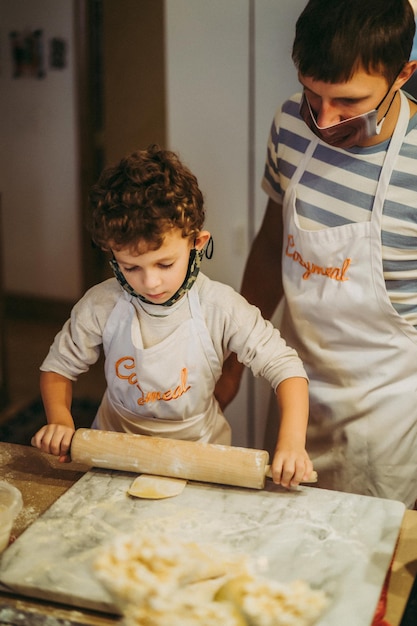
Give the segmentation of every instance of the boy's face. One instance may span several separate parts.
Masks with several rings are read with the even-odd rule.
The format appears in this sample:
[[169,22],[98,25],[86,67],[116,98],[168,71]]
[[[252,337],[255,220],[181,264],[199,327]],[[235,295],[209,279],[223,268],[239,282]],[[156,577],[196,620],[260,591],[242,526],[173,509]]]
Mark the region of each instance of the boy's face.
[[[173,229],[166,234],[162,246],[156,250],[148,249],[138,254],[130,248],[118,250],[111,249],[122,273],[129,284],[135,291],[149,301],[155,304],[162,304],[170,299],[182,285],[186,275],[192,246],[200,249],[204,246],[210,235],[207,231],[202,231],[196,239],[195,244],[188,238],[183,238],[180,229]],[[142,248],[144,242],[140,242]]]
[[377,120],[379,121],[386,115],[380,134],[366,139],[359,144],[363,146],[372,145],[381,142],[391,136],[398,114],[398,103],[394,102],[390,108],[390,104],[395,94],[405,81],[401,79],[401,74],[390,88],[385,78],[382,74],[370,74],[359,68],[349,81],[341,83],[329,83],[317,80],[310,77],[299,75],[299,79],[304,88],[305,95],[315,116],[318,127],[330,127],[342,121],[367,113],[379,107]]

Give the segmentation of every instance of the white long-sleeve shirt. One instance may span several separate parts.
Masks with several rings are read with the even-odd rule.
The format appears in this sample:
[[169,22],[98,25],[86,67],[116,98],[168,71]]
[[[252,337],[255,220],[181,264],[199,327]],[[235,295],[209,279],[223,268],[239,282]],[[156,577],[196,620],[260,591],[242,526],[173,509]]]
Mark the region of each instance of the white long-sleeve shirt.
[[[239,361],[249,367],[255,376],[262,376],[269,382],[274,390],[284,380],[291,377],[307,377],[301,361],[294,350],[287,345],[276,328],[262,317],[259,309],[251,305],[231,287],[212,280],[200,272],[192,289],[197,289],[204,318],[213,342],[215,350],[221,362],[232,352],[236,353]],[[103,331],[109,316],[122,293],[122,289],[116,279],[112,278],[90,288],[74,307],[70,317],[56,337],[40,369],[58,373],[74,381],[98,360],[102,346]],[[164,339],[185,319],[191,315],[185,297],[171,307],[145,304],[132,297],[138,317],[145,348],[151,347]]]

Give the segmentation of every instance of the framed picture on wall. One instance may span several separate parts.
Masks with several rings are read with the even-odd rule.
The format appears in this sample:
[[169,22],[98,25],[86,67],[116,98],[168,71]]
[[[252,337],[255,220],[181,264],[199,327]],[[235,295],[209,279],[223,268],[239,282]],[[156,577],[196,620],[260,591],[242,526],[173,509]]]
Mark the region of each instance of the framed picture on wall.
[[22,78],[26,77],[41,78],[45,77],[44,61],[43,33],[41,29],[31,31],[13,31],[9,33],[11,49],[12,67],[12,74],[13,78]]

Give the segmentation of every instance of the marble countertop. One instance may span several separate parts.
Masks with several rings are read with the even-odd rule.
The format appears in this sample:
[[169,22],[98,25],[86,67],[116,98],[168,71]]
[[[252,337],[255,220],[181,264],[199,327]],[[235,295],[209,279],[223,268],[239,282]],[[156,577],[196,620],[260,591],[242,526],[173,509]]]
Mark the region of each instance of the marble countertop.
[[[73,463],[67,464],[59,464],[56,458],[46,455],[31,447],[0,442],[0,471],[2,478],[9,481],[22,491],[24,502],[24,509],[16,520],[13,530],[13,535],[18,536],[27,528],[78,480],[90,468]],[[33,598],[0,590],[0,624],[20,626],[26,624],[56,626],[114,626],[120,623],[120,618],[111,614]],[[395,551],[388,584],[386,619],[391,626],[400,626],[407,601],[414,579],[417,574],[417,511],[406,510],[402,522],[398,544]]]
[[288,492],[268,482],[267,488],[261,491],[223,487],[190,482],[183,493],[176,498],[160,501],[147,501],[131,498],[126,492],[135,475],[103,470],[90,470],[63,495],[6,550],[0,562],[0,580],[7,589],[21,594],[109,613],[116,611],[110,598],[92,574],[91,565],[99,549],[114,538],[117,533],[132,533],[137,527],[169,532],[182,538],[214,543],[230,551],[249,554],[264,575],[284,581],[300,578],[325,591],[330,599],[329,607],[318,626],[370,626],[392,556],[404,513],[404,506],[398,502],[328,491],[306,486]]

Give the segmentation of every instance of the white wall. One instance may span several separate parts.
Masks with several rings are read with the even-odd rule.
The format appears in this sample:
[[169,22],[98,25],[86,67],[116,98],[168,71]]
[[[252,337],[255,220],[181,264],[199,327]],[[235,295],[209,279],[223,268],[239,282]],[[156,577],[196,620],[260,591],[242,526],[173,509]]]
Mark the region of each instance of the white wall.
[[[204,271],[213,278],[239,288],[252,234],[248,228],[252,222],[258,230],[266,203],[266,197],[260,188],[269,128],[276,108],[287,97],[299,88],[291,57],[291,50],[296,18],[306,4],[305,0],[188,0],[166,0],[166,42],[168,137],[169,147],[178,151],[197,176],[206,199],[208,217],[207,224],[215,239],[215,257],[210,261],[204,261]],[[263,424],[270,395],[269,388],[261,383],[252,390],[252,377],[247,377],[237,398],[226,413],[232,424],[235,444],[262,446]],[[256,414],[257,428],[251,427]],[[255,438],[247,434],[255,429]]]
[[247,222],[248,98],[248,2],[239,0],[166,0],[166,76],[168,145],[178,151],[197,176],[206,201],[207,217],[206,226],[213,233],[215,249],[213,260],[204,262],[204,272],[236,287],[240,284],[242,266],[247,254],[246,228]]
[[[3,228],[4,285],[6,292],[68,300],[78,299],[81,290],[79,203],[78,199],[76,125],[73,25],[73,0],[0,0],[0,192],[2,196]],[[12,78],[12,65],[9,32],[43,29],[46,77],[42,79],[30,77]],[[49,68],[48,51],[49,40],[53,37],[66,39],[68,49],[68,66],[61,70]]]

